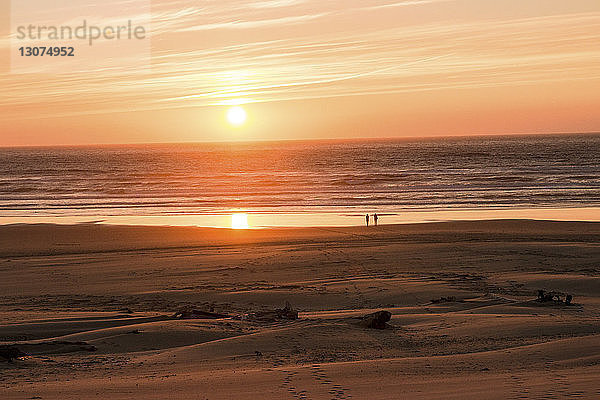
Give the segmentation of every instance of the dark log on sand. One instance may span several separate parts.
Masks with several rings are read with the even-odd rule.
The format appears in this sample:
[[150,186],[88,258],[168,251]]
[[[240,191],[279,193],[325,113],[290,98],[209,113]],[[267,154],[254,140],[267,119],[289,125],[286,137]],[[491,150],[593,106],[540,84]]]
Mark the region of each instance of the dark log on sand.
[[221,314],[217,313],[198,310],[184,310],[175,313],[171,318],[178,319],[215,319],[230,318],[231,316],[225,314]]
[[18,358],[27,356],[28,354],[25,353],[21,351],[18,347],[11,345],[7,346],[0,346],[0,358],[1,358],[11,363],[14,359],[18,359]]
[[363,316],[361,320],[360,325],[367,328],[376,329],[384,329],[388,326],[387,322],[389,322],[391,318],[391,313],[387,311],[377,311],[377,312]]
[[285,307],[281,309],[277,309],[270,311],[259,311],[247,314],[241,317],[245,319],[253,321],[268,322],[274,322],[280,320],[294,320],[298,319],[298,311],[293,309],[293,308],[289,302],[286,302]]

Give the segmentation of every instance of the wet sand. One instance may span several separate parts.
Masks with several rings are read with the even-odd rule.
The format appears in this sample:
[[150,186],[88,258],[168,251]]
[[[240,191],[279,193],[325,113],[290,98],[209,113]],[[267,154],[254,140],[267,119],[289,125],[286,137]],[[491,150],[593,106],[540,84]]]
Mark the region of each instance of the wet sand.
[[[600,223],[499,220],[342,228],[280,228],[256,230],[96,225],[13,225],[0,227],[0,345],[14,344],[30,356],[8,363],[0,358],[0,397],[8,399],[131,399],[243,399],[259,396],[266,399],[422,399],[599,398],[600,390]],[[287,300],[299,313],[299,319],[263,321],[248,318],[247,314],[282,308]],[[384,309],[393,313],[387,330],[368,329],[357,323],[357,316]],[[534,302],[539,289],[574,295],[573,305]],[[170,316],[184,308],[224,314],[232,318],[177,320]]]

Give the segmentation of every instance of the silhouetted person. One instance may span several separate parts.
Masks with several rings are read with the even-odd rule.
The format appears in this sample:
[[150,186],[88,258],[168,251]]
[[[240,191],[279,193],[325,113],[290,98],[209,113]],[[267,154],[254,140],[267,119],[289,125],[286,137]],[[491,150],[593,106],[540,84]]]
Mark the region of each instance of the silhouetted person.
[[366,222],[366,226],[368,227],[369,226],[370,218],[369,214],[366,214],[365,218]]
[[373,216],[374,221],[374,225],[377,226],[378,224],[378,215],[375,213]]

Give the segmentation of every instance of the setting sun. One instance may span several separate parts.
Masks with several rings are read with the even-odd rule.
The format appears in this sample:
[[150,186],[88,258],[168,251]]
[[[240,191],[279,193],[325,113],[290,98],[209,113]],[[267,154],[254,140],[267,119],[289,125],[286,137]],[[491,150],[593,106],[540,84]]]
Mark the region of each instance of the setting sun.
[[235,126],[239,126],[245,123],[247,116],[246,112],[243,108],[239,106],[235,106],[235,107],[230,108],[227,113],[227,119],[230,124]]
[[241,213],[237,213],[239,214],[233,214],[231,220],[231,228],[234,229],[249,229],[247,214]]

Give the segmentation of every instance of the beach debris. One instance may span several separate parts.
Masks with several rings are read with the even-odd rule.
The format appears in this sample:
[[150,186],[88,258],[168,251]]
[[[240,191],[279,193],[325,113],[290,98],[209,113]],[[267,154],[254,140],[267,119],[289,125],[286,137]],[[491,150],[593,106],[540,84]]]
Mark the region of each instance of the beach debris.
[[0,357],[10,362],[14,359],[36,355],[57,354],[61,354],[82,351],[92,352],[97,350],[96,347],[85,342],[52,341],[48,342],[30,343],[21,343],[18,345],[8,345],[0,346]]
[[[545,290],[538,290],[538,295],[536,301],[543,303],[548,303],[562,305],[572,305],[573,296],[570,294],[565,294],[560,292],[550,291],[546,292]],[[564,295],[564,301],[562,298]]]
[[538,294],[537,298],[540,302],[541,301],[544,299],[545,295],[545,291],[540,289],[539,291],[538,289]]
[[452,302],[456,302],[458,301],[455,296],[448,296],[446,297],[441,297],[438,299],[432,299],[431,302],[433,304],[447,303]]
[[246,314],[240,317],[243,320],[257,321],[264,322],[274,322],[280,320],[296,320],[299,318],[298,311],[294,309],[288,301],[286,301],[284,308],[272,310],[262,311],[258,311]]
[[0,346],[0,358],[2,358],[10,363],[12,363],[14,359],[18,359],[29,355],[20,350],[17,346],[11,345],[3,345],[5,346]]
[[387,321],[389,322],[392,314],[388,311],[382,311],[384,310],[365,315],[361,318],[360,325],[366,328],[375,329],[384,329],[388,327]]
[[277,316],[281,319],[295,320],[298,319],[298,311],[294,310],[289,301],[286,301],[285,305],[283,309],[276,309],[275,312],[279,315]]
[[573,296],[569,294],[567,294],[565,299],[565,303],[566,305],[570,305],[572,302]]
[[172,319],[214,319],[231,318],[231,316],[229,315],[212,312],[203,311],[193,309],[195,310],[185,310],[179,311],[172,315]]

